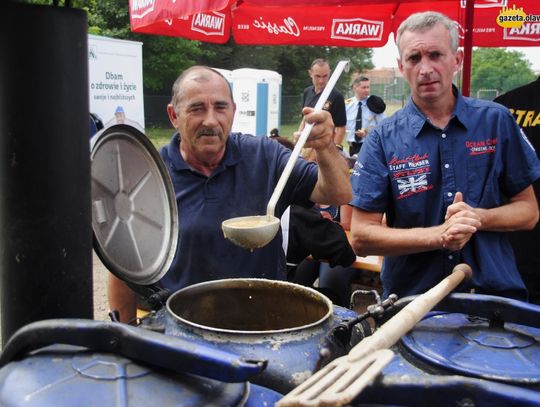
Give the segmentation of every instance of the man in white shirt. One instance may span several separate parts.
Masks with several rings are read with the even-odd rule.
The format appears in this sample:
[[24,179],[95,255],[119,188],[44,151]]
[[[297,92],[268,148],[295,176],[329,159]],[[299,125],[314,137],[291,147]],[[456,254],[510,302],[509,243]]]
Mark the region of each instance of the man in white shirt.
[[374,95],[370,96],[370,85],[369,78],[363,76],[359,76],[354,79],[352,86],[355,96],[345,101],[347,121],[346,128],[346,137],[349,147],[349,154],[351,157],[357,154],[360,150],[364,139],[372,128],[385,118],[384,110],[386,106],[383,100],[379,97]]

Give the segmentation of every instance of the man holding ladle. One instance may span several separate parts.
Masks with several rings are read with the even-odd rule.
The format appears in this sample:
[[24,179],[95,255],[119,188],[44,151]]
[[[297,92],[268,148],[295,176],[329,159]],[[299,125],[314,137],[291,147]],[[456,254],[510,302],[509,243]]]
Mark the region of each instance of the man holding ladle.
[[[179,241],[173,264],[158,285],[172,292],[194,283],[225,278],[254,278],[285,279],[285,260],[279,232],[265,247],[252,251],[237,246],[224,238],[220,223],[230,218],[265,213],[268,201],[291,154],[290,150],[264,137],[230,133],[236,108],[229,83],[222,75],[208,67],[194,66],[183,72],[174,83],[172,100],[167,109],[171,123],[177,131],[169,144],[162,149],[161,155],[171,176],[177,199],[179,218]],[[318,165],[301,159],[297,160],[275,208],[275,216],[280,217],[285,208],[292,204],[309,207],[315,202],[338,205],[348,202],[352,198],[347,164],[333,143],[334,126],[329,112],[304,108],[304,122],[314,124],[305,145],[316,150]],[[111,275],[109,283],[109,308],[119,311],[121,322],[135,320],[136,296],[122,281]]]

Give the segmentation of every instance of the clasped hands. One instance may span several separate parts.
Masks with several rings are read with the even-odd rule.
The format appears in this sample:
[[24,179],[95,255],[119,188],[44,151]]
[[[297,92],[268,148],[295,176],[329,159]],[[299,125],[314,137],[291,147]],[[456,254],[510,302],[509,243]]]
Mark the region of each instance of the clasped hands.
[[444,229],[441,235],[442,245],[446,250],[455,251],[461,250],[470,239],[474,233],[478,231],[482,225],[481,219],[477,211],[463,201],[463,194],[460,192],[456,192],[453,203],[448,207],[445,217],[445,222],[440,226]]

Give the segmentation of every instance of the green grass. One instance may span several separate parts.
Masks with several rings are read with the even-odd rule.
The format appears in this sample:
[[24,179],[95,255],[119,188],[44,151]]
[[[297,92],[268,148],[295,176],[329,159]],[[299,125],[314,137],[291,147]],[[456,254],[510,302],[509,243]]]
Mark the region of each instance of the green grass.
[[166,128],[146,128],[145,131],[146,136],[151,140],[154,145],[158,150],[164,145],[168,144],[173,133],[174,133],[174,129],[171,127]]
[[293,133],[298,130],[299,124],[300,123],[295,123],[291,124],[282,124],[280,127],[280,135],[287,138],[292,139]]

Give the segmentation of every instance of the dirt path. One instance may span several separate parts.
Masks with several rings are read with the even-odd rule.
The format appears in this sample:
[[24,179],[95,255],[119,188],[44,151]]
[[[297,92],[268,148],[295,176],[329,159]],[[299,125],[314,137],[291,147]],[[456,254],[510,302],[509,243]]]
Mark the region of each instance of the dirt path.
[[93,255],[93,288],[94,310],[94,320],[109,320],[108,314],[107,285],[107,280],[109,272],[94,252]]

